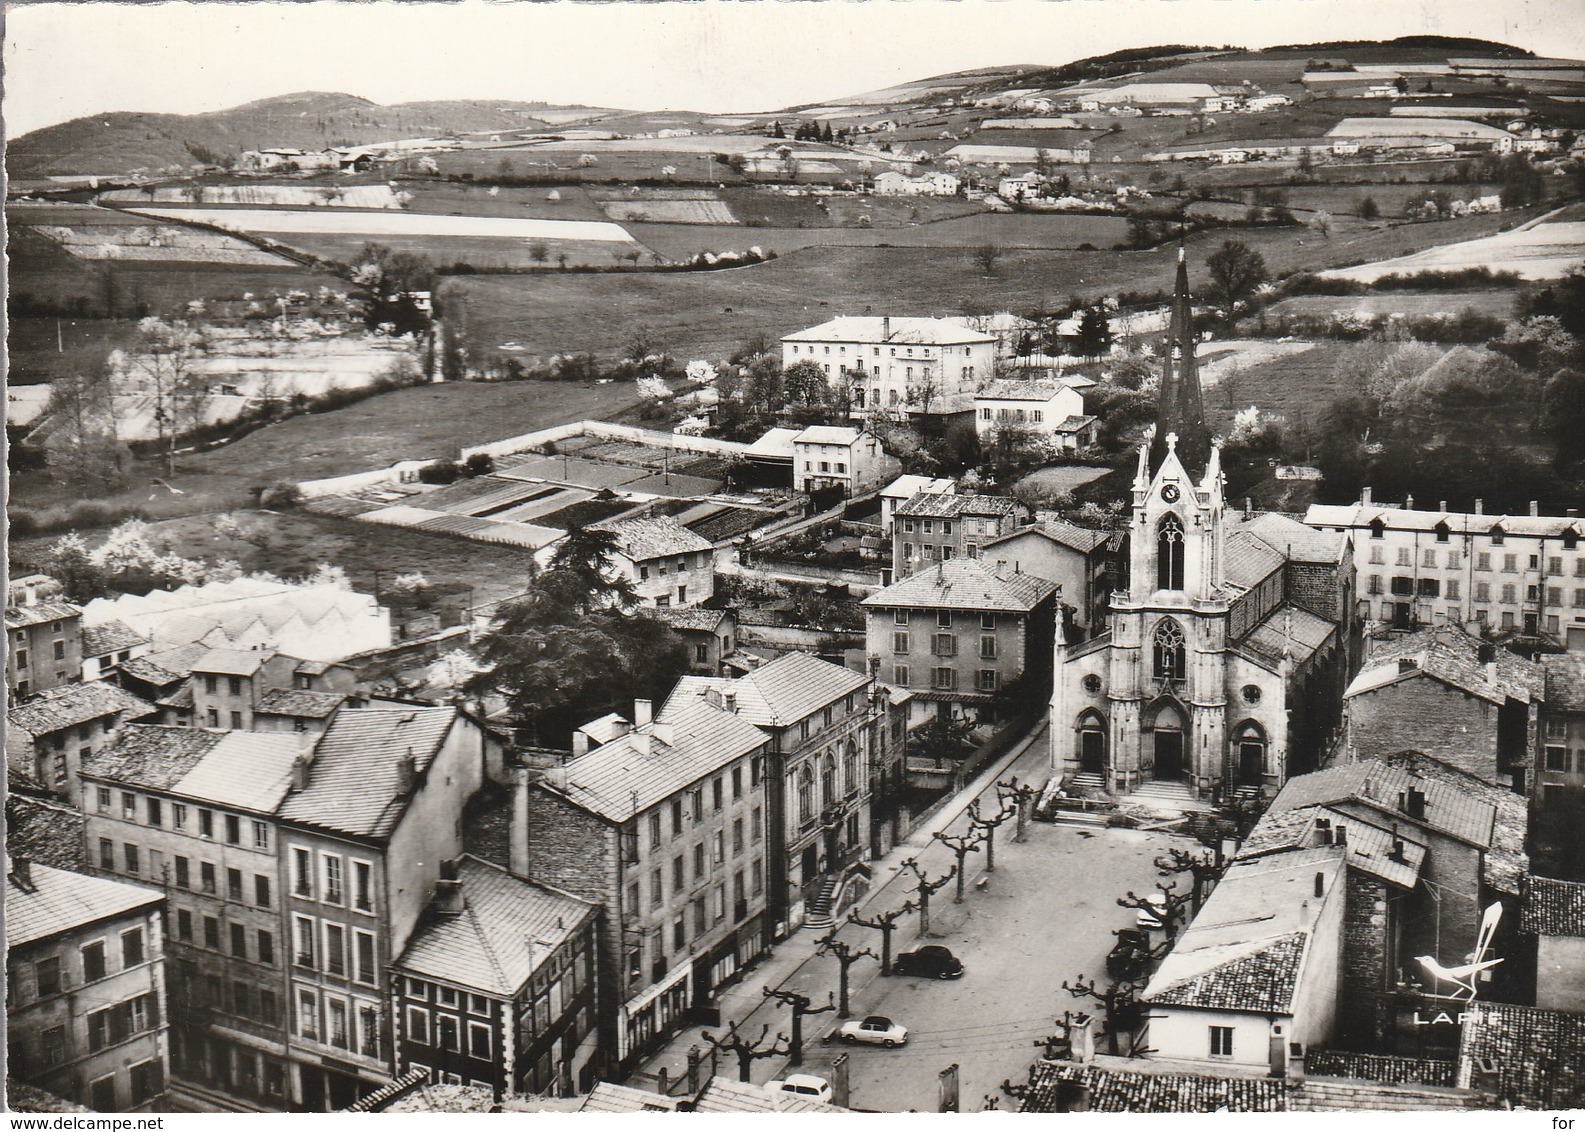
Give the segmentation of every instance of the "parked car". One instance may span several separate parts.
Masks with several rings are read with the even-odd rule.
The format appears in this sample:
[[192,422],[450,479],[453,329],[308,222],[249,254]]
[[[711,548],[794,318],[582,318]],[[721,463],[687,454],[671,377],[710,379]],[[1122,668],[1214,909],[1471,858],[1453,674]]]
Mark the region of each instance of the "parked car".
[[897,974],[922,976],[943,979],[955,979],[963,976],[965,967],[946,946],[928,945],[897,956],[892,968]]
[[1133,979],[1145,973],[1152,950],[1148,931],[1136,927],[1116,930],[1117,941],[1106,959],[1107,973],[1116,979]]
[[825,1103],[832,1102],[833,1092],[831,1083],[823,1077],[811,1074],[790,1074],[786,1078],[769,1081],[765,1087],[768,1091],[794,1095]]
[[887,1048],[893,1048],[905,1044],[909,1038],[907,1028],[883,1016],[870,1016],[861,1020],[856,1019],[843,1023],[838,1032],[838,1036],[849,1043],[877,1044]]
[[1165,929],[1169,912],[1168,900],[1164,894],[1157,892],[1148,895],[1144,898],[1146,906],[1139,909],[1136,919],[1136,926],[1147,931]]

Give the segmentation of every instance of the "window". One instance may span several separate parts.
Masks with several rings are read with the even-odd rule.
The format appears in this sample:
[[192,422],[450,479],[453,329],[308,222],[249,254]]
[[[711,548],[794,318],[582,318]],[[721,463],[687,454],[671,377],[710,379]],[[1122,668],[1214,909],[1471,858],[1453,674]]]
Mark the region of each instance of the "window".
[[297,994],[297,1002],[298,1034],[311,1040],[319,1040],[319,1018],[317,993],[307,988],[299,988]]
[[1157,679],[1182,679],[1185,671],[1185,643],[1182,631],[1175,621],[1168,619],[1161,622],[1154,634],[1154,674]]
[[1504,532],[1500,525],[1492,527],[1489,533],[1492,545],[1503,545],[1504,539]]
[[725,862],[725,833],[721,830],[716,830],[713,836],[712,842],[713,848],[712,859],[714,863],[719,864]]
[[1233,1039],[1234,1031],[1232,1027],[1216,1026],[1209,1027],[1210,1057],[1231,1057],[1233,1053]]
[[220,947],[220,924],[217,918],[209,916],[203,917],[204,945],[208,949],[218,951]]
[[909,614],[907,610],[903,609],[897,609],[893,611],[894,624],[906,626],[909,622]]
[[39,998],[53,996],[61,991],[61,970],[59,957],[51,956],[35,961],[34,966],[36,993]]
[[252,823],[253,846],[256,850],[268,851],[270,846],[269,839],[269,828],[266,822],[255,819]]
[[468,1028],[469,1056],[473,1058],[486,1061],[491,1059],[491,1040],[490,1027],[484,1023],[469,1021]]
[[1559,607],[1563,604],[1562,599],[1562,587],[1556,586],[1546,586],[1546,605],[1550,607]]
[[1551,576],[1559,576],[1563,574],[1562,560],[1561,556],[1549,556],[1547,560],[1547,574]]
[[260,928],[256,933],[256,941],[258,961],[263,964],[274,965],[275,961],[274,939],[273,932]]
[[178,938],[184,942],[192,942],[192,913],[186,909],[178,909],[177,914],[177,930]]
[[679,837],[683,831],[684,819],[684,811],[681,799],[674,799],[671,804],[672,834],[673,839]]
[[893,633],[893,649],[894,653],[905,654],[909,651],[910,645],[910,634],[906,631],[898,631]]
[[233,923],[229,925],[230,946],[231,955],[241,958],[246,958],[246,929],[244,925],[239,923]]
[[1474,600],[1481,602],[1488,602],[1490,599],[1490,587],[1489,583],[1483,581],[1481,582],[1476,582],[1474,588]]
[[957,686],[956,671],[949,667],[937,667],[932,669],[932,687],[936,689],[949,690],[953,689]]
[[1501,601],[1504,603],[1514,603],[1517,599],[1516,585],[1513,583],[1504,583],[1501,587]]
[[742,799],[743,795],[743,774],[741,766],[736,766],[731,770],[732,788],[732,794],[734,802]]
[[114,843],[110,839],[103,838],[99,840],[99,867],[105,871],[115,871]]
[[750,831],[751,839],[754,843],[758,843],[762,839],[763,833],[763,825],[760,807],[754,807],[751,812],[751,818]]
[[234,845],[241,845],[241,819],[236,815],[228,814],[224,816],[225,836],[227,844]]
[[243,876],[240,870],[233,868],[227,868],[227,894],[229,899],[235,902],[240,902],[244,899],[243,894]]
[[174,829],[185,830],[187,821],[187,805],[172,802],[171,807],[171,824]]
[[741,855],[744,848],[744,832],[742,818],[737,818],[733,820],[732,831],[733,856]]
[[760,894],[763,889],[763,875],[762,862],[756,858],[751,865],[751,882],[752,892],[756,895]]
[[706,854],[704,842],[698,842],[693,847],[693,875],[695,880],[701,879],[705,874],[706,862]]
[[44,1067],[53,1067],[59,1065],[66,1059],[66,1029],[64,1025],[47,1028],[42,1032],[40,1043],[40,1061]]
[[1444,588],[1444,596],[1451,600],[1458,600],[1460,597],[1460,584],[1459,579],[1447,579]]
[[345,929],[340,925],[326,922],[324,930],[324,969],[330,974],[340,976],[346,974]]
[[121,796],[122,802],[122,816],[124,820],[131,821],[136,821],[136,795],[124,791]]
[[139,848],[135,844],[125,843],[123,847],[125,868],[128,873],[136,874],[140,871],[139,864]]
[[296,917],[296,938],[295,963],[299,966],[312,968],[314,964],[314,921],[306,917]]
[[240,677],[236,676],[228,677],[228,689],[231,696],[238,696],[242,694],[242,681]]
[[1502,570],[1506,573],[1512,573],[1517,571],[1517,554],[1503,554],[1503,565]]
[[954,634],[948,633],[938,633],[933,635],[932,651],[934,655],[948,657],[957,655],[956,638]]
[[151,796],[146,799],[146,813],[148,825],[159,826],[163,825],[162,804],[159,798]]
[[1184,531],[1181,521],[1176,514],[1169,513],[1162,521],[1158,529],[1157,590],[1182,590],[1184,586]]
[[1378,595],[1383,593],[1382,580],[1380,575],[1372,574],[1367,575],[1367,583],[1366,592],[1369,594]]
[[652,847],[659,845],[662,839],[662,826],[661,813],[657,810],[649,814],[647,820],[650,843]]
[[1491,554],[1483,551],[1476,554],[1476,569],[1482,571],[1489,571],[1491,568]]
[[163,1065],[157,1060],[151,1060],[132,1066],[130,1071],[131,1097],[133,1104],[140,1104],[164,1092]]
[[200,862],[200,874],[201,890],[208,894],[217,894],[216,868],[214,864],[210,862]]
[[680,855],[673,858],[672,869],[674,890],[680,892],[686,882],[685,867],[685,859]]
[[453,1016],[441,1014],[436,1016],[438,1045],[445,1050],[458,1051],[458,1020]]
[[946,629],[953,627],[952,612],[943,610],[944,611],[938,611],[937,618],[938,627]]
[[96,800],[97,810],[101,813],[106,813],[111,809],[112,803],[111,792],[108,787],[101,786],[96,788]]
[[327,903],[338,904],[343,903],[343,886],[342,859],[339,855],[322,855],[324,874],[324,886],[321,899]]
[[995,692],[998,685],[998,672],[993,669],[983,669],[978,672],[977,685],[978,690],[982,692]]
[[261,908],[268,908],[271,904],[271,882],[268,876],[261,874],[255,874],[255,904]]
[[1547,746],[1545,750],[1546,770],[1556,772],[1566,772],[1570,770],[1570,753],[1567,747],[1553,746]]
[[982,635],[980,639],[980,657],[984,659],[994,659],[997,655],[997,638],[993,635]]
[[311,856],[307,849],[299,848],[293,848],[292,853],[294,882],[293,887],[294,895],[311,898],[313,894]]
[[205,809],[198,810],[199,828],[199,833],[201,837],[208,838],[213,838],[213,812]]
[[1423,551],[1422,560],[1422,566],[1433,568],[1437,565],[1437,559],[1435,550],[1431,548],[1427,548]]
[[718,776],[712,782],[712,803],[714,812],[719,813],[724,809],[724,780]]
[[85,945],[80,950],[84,982],[93,982],[106,977],[106,963],[104,945],[101,941]]
[[353,861],[354,885],[354,906],[358,911],[373,912],[372,881],[372,867],[368,862]]
[[910,669],[908,665],[894,665],[894,678],[893,682],[899,685],[905,686],[909,683],[910,675]]
[[417,1006],[410,1005],[407,1010],[407,1027],[408,1037],[416,1044],[429,1045],[429,1015],[427,1011]]
[[661,868],[654,868],[651,874],[651,881],[650,902],[652,907],[660,907],[663,902],[663,876]]
[[354,980],[360,983],[371,986],[376,985],[375,940],[374,934],[354,928]]

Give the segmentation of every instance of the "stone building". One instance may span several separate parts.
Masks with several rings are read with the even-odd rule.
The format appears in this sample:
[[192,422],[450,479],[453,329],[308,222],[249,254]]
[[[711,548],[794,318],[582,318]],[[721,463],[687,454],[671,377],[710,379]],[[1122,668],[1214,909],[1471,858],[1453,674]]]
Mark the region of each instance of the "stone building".
[[154,715],[155,707],[127,691],[102,681],[84,684],[68,684],[49,689],[8,710],[5,742],[8,764],[39,782],[58,797],[80,806],[82,801],[78,774],[84,761],[95,751],[115,741],[124,723]]
[[990,540],[980,547],[980,555],[999,570],[1009,569],[1034,575],[1056,583],[1060,588],[1064,630],[1077,630],[1076,639],[1092,636],[1105,625],[1112,592],[1119,582],[1117,557],[1124,540],[1122,533],[1084,529],[1059,518],[1050,518]]
[[83,669],[82,636],[82,609],[58,597],[45,596],[53,589],[58,589],[52,579],[36,576],[11,583],[4,617],[7,639],[6,664],[6,686],[15,698],[23,700],[33,694],[79,680]]
[[1541,1008],[1585,1014],[1585,884],[1532,875],[1528,881],[1522,902],[1521,929],[1537,938],[1535,1005]]
[[893,557],[893,579],[898,581],[940,562],[962,557],[975,558],[983,545],[1018,529],[1029,515],[1024,505],[1008,497],[934,493],[921,491],[895,508],[892,523]]

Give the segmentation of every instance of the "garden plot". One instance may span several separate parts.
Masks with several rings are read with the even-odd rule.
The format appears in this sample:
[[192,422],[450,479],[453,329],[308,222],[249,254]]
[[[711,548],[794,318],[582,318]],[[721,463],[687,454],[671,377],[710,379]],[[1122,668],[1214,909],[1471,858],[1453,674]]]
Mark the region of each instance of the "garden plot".
[[313,207],[333,207],[359,209],[403,209],[408,202],[388,185],[239,185],[205,185],[167,186],[157,188],[116,190],[100,195],[103,201],[131,205],[225,205],[298,208]]
[[295,267],[292,261],[231,236],[169,225],[96,223],[82,227],[53,224],[35,224],[30,228],[77,258],[92,261],[119,261],[228,264],[233,265]]
[[1318,273],[1323,277],[1348,279],[1369,283],[1391,274],[1411,274],[1428,271],[1453,271],[1488,266],[1493,272],[1512,271],[1529,280],[1560,278],[1585,257],[1585,221],[1560,221],[1535,224],[1492,236],[1430,248],[1410,255]]
[[211,353],[192,361],[190,371],[207,377],[213,384],[249,397],[286,398],[298,394],[314,397],[333,391],[367,387],[406,361],[416,361],[410,348],[393,340],[364,337],[360,335],[296,340],[245,338],[229,341],[223,338],[211,341]]
[[207,223],[240,231],[285,235],[352,235],[363,236],[488,238],[495,239],[592,241],[602,243],[634,243],[632,236],[618,223],[495,216],[464,216],[401,213],[276,210],[220,209],[168,207],[131,209],[143,215]]
[[710,225],[727,226],[739,223],[726,204],[718,200],[686,200],[643,199],[610,201],[602,203],[603,212],[614,221]]

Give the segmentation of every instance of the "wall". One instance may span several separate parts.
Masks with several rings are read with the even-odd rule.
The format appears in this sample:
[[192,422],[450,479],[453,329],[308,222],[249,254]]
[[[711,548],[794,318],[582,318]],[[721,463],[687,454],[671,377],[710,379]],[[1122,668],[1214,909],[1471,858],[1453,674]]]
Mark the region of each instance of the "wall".
[[1058,599],[1063,605],[1072,607],[1074,623],[1086,631],[1099,622],[1100,611],[1094,608],[1091,580],[1094,574],[1091,557],[1031,530],[1019,533],[982,551],[981,557],[999,570],[1003,567],[1054,582],[1059,585]]
[[1349,753],[1353,760],[1373,759],[1408,749],[1417,750],[1490,782],[1501,783],[1497,773],[1497,705],[1455,689],[1422,673],[1393,684],[1353,696],[1346,701]]
[[1343,942],[1347,961],[1342,968],[1342,989],[1338,1020],[1339,1043],[1347,1049],[1378,1050],[1390,1034],[1393,1018],[1393,1004],[1388,995],[1395,979],[1390,902],[1386,883],[1368,874],[1352,869],[1348,870]]
[[[1160,1006],[1151,1008],[1147,1044],[1155,1057],[1204,1062],[1209,1065],[1269,1066],[1271,1022],[1266,1015]],[[1234,1033],[1231,1057],[1210,1058],[1209,1030],[1211,1026],[1233,1027]],[[1291,1019],[1280,1016],[1276,1019],[1287,1031]]]
[[979,516],[965,513],[950,517],[912,517],[905,514],[893,520],[892,533],[894,581],[929,567],[939,560],[955,557],[980,557],[979,548],[987,541],[1014,532],[1019,522],[1019,514]]
[[[896,624],[894,609],[882,608],[867,611],[866,649],[872,661],[879,659],[878,680],[914,690],[954,691],[969,694],[981,692],[977,675],[982,669],[997,672],[997,686],[983,690],[988,694],[1014,680],[1025,668],[1025,615],[998,612],[993,629],[983,629],[980,612],[952,611],[952,626],[941,628],[936,609],[908,609],[906,624]],[[956,673],[956,686],[951,689],[934,689],[933,668],[950,668]],[[936,634],[949,634],[956,639],[956,655],[937,656],[934,651]],[[981,636],[995,637],[996,655],[992,658],[981,658]],[[907,649],[897,651],[895,634],[907,632]],[[1037,617],[1043,609],[1048,617],[1051,606],[1049,600],[1036,609]],[[907,666],[906,680],[898,679],[897,665]]]
[[[8,650],[6,656],[7,687],[19,691],[21,683],[26,683],[29,695],[78,680],[83,668],[80,615],[52,622],[15,627],[8,630]],[[19,650],[26,650],[28,666],[24,669],[17,666]],[[56,656],[55,647],[59,642],[60,656]]]
[[[691,551],[681,554],[671,555],[634,562],[624,555],[613,555],[618,571],[630,579],[639,598],[649,604],[665,604],[671,607],[691,606],[705,602],[714,595],[715,577],[715,556],[713,551]],[[686,596],[681,596],[680,590],[685,590]]]
[[1303,1043],[1306,1047],[1331,1045],[1336,1023],[1340,978],[1346,955],[1353,963],[1353,952],[1345,950],[1347,907],[1346,879],[1349,871],[1344,865],[1329,869],[1324,879],[1325,893],[1323,906],[1311,929],[1309,944],[1299,974],[1299,982],[1293,994],[1291,1024],[1285,1028],[1289,1040]]
[[1539,940],[1537,976],[1536,1006],[1542,1009],[1565,1011],[1578,1014],[1585,1013],[1585,938],[1575,937],[1543,936]]

